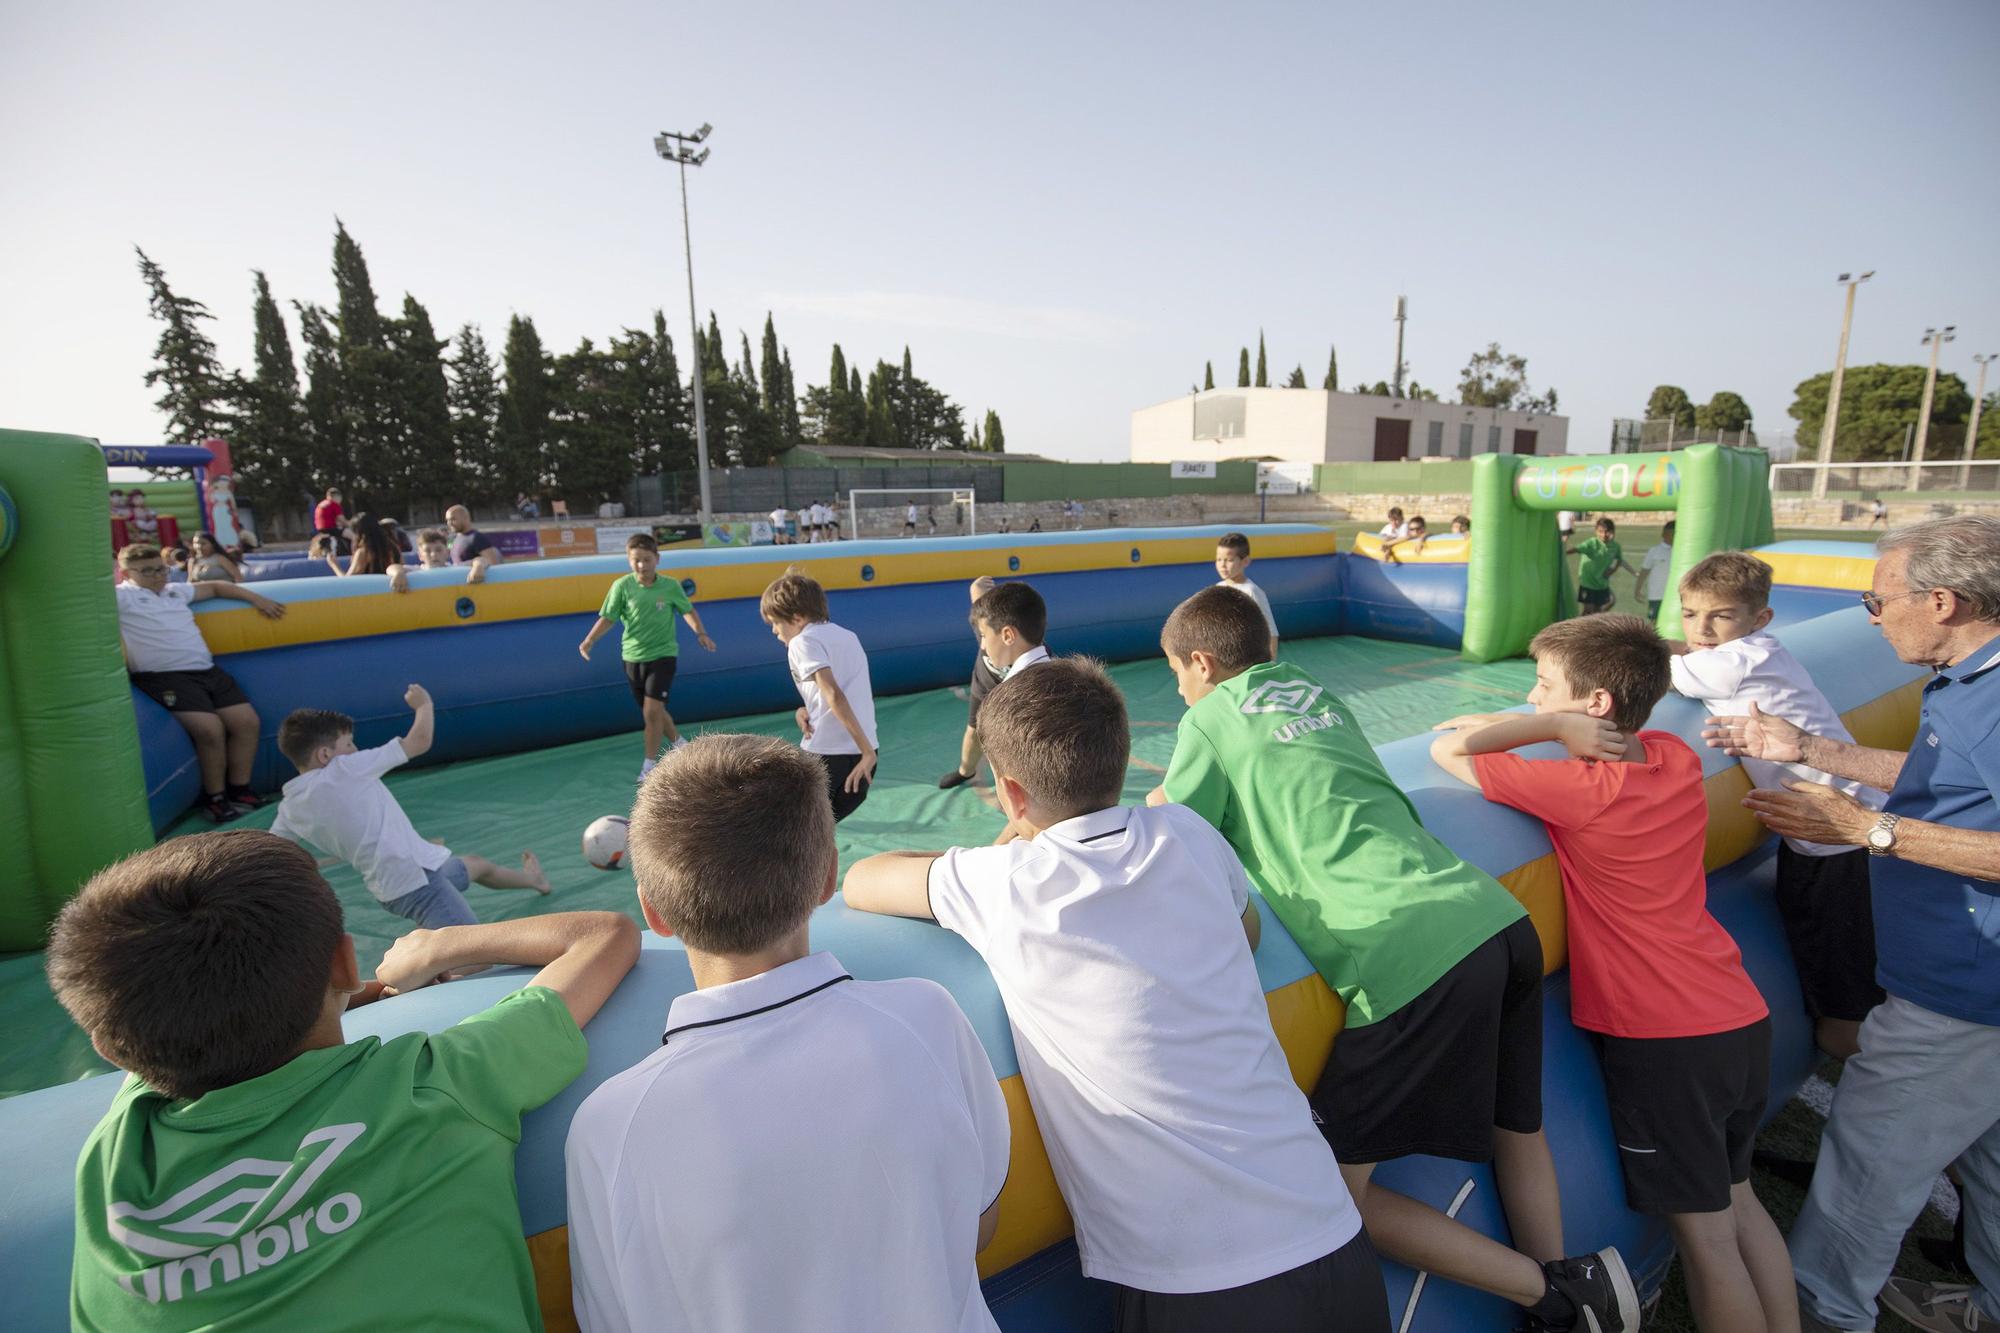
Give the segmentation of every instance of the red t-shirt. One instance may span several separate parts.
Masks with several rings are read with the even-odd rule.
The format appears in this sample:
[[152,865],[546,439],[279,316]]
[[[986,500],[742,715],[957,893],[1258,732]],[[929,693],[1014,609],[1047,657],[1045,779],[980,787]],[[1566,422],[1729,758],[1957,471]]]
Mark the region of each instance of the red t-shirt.
[[337,501],[326,499],[316,505],[314,511],[314,525],[316,530],[321,531],[332,530],[337,528],[343,515],[342,505]]
[[1765,1001],[1743,968],[1734,940],[1707,910],[1704,859],[1707,811],[1700,758],[1671,732],[1640,731],[1644,763],[1528,760],[1507,751],[1473,756],[1479,784],[1487,797],[1543,820],[1558,857],[1566,903],[1573,1018],[1578,1027],[1620,1037],[1659,1038],[1705,1035],[1744,1027],[1769,1014]]

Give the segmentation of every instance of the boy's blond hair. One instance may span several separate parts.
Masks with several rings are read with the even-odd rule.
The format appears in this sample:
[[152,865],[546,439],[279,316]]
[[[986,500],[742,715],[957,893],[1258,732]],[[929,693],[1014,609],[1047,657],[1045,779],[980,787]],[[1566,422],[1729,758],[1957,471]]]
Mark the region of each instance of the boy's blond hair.
[[778,621],[804,620],[814,624],[831,620],[825,591],[818,582],[793,567],[767,586],[760,598],[760,615],[769,620]]
[[976,724],[979,740],[995,772],[1019,783],[1036,805],[1061,820],[1118,804],[1128,763],[1130,737],[1124,698],[1099,661],[1074,657],[1050,660],[1000,683],[983,700]]
[[1683,597],[1690,592],[1713,595],[1744,606],[1754,612],[1768,606],[1773,574],[1772,568],[1746,551],[1725,551],[1708,556],[1690,569],[1682,578],[1679,587]]
[[1600,613],[1557,622],[1539,632],[1528,647],[1530,656],[1559,670],[1573,696],[1601,688],[1611,695],[1614,707],[1610,720],[1624,733],[1636,733],[1671,686],[1670,650],[1649,620],[1623,613]]
[[813,756],[773,737],[710,733],[664,755],[640,791],[630,817],[629,845],[640,898],[691,948],[719,954],[752,954],[778,943],[811,915],[836,866],[834,823],[825,769]]
[[163,558],[162,548],[156,544],[148,543],[130,543],[120,549],[117,555],[117,562],[122,567],[129,567],[144,559]]

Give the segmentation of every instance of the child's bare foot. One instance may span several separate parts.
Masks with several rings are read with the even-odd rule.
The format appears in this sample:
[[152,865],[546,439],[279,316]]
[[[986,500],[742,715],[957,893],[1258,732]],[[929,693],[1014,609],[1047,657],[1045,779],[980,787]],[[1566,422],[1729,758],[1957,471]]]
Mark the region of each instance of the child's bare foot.
[[552,886],[542,870],[538,859],[532,851],[524,851],[522,855],[522,871],[532,879],[532,886],[539,895],[546,896],[552,892]]

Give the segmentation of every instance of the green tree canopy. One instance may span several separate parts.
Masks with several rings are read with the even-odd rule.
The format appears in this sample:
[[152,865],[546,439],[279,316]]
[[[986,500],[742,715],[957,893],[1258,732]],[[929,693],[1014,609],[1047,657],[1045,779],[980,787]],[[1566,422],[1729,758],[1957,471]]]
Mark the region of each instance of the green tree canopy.
[[1753,418],[1747,401],[1734,391],[1717,391],[1708,402],[1695,410],[1695,427],[1704,432],[1725,432],[1733,434],[1747,430]]
[[1215,387],[1212,361],[1205,362],[1203,390],[1211,390]]
[[504,385],[498,399],[493,452],[499,499],[510,502],[517,493],[535,494],[543,487],[547,474],[554,396],[551,359],[547,355],[531,317],[512,315],[502,355]]
[[1248,349],[1245,347],[1240,349],[1239,358],[1238,387],[1252,387],[1252,381]]
[[1650,394],[1645,410],[1645,420],[1672,420],[1677,429],[1692,430],[1697,426],[1697,409],[1684,389],[1676,385],[1660,384]]
[[401,449],[401,515],[415,522],[419,514],[438,513],[458,488],[449,388],[442,354],[450,342],[437,337],[428,310],[406,293],[400,317],[389,325],[388,333],[394,382],[394,410]]
[[[1847,366],[1833,452],[1834,459],[1852,461],[1892,461],[1902,457],[1906,430],[1917,421],[1927,370],[1925,364]],[[1935,388],[1927,455],[1932,458],[1956,457],[1962,446],[1965,422],[1971,407],[1972,397],[1959,375],[1940,372]],[[1788,414],[1799,423],[1797,437],[1804,449],[1816,446],[1824,419],[1831,375],[1829,371],[1798,383]],[[1982,420],[1982,441],[1987,435],[1986,422]]]
[[227,434],[231,423],[230,403],[238,392],[217,358],[215,346],[200,325],[214,318],[203,303],[176,295],[169,287],[163,269],[135,246],[140,273],[149,290],[149,313],[164,326],[154,349],[155,365],[143,378],[147,388],[164,386],[155,406],[166,416],[169,436],[190,443]]
[[240,397],[235,434],[231,441],[239,495],[273,510],[292,512],[314,499],[306,422],[296,366],[287,329],[263,271],[253,271],[253,372]]
[[1264,333],[1260,329],[1255,376],[1255,387],[1269,387],[1266,358]]
[[996,411],[990,409],[986,412],[983,436],[985,451],[993,453],[1005,453],[1005,442],[1001,420]]
[[471,499],[488,502],[501,499],[501,471],[496,453],[495,436],[500,393],[497,370],[479,327],[469,322],[459,329],[447,368],[448,398],[452,423],[453,455],[462,485]]
[[[1489,343],[1487,349],[1473,353],[1462,373],[1458,389],[1459,401],[1468,405],[1509,409],[1532,397],[1525,357],[1503,351],[1498,343]],[[1545,404],[1553,404],[1554,398],[1552,391],[1541,400]]]
[[1285,387],[1290,388],[1303,389],[1309,387],[1302,365],[1296,367],[1288,378]]
[[1337,356],[1337,347],[1332,347],[1330,351],[1328,367],[1322,386],[1324,390],[1336,392],[1339,388],[1339,378]]

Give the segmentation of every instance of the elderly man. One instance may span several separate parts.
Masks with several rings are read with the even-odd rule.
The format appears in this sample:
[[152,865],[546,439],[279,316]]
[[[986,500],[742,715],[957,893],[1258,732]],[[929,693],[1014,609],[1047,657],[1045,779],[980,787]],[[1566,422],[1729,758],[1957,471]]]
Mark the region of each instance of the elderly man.
[[503,553],[493,541],[474,527],[470,513],[464,505],[454,505],[446,511],[445,520],[453,535],[450,548],[451,564],[467,566],[466,582],[470,584],[483,582],[489,568],[503,560]]
[[[1732,754],[1805,764],[1891,792],[1879,816],[1831,786],[1788,782],[1789,791],[1754,791],[1744,802],[1777,833],[1824,843],[1866,846],[1871,852],[1879,979],[1889,998],[1870,1013],[1839,1083],[1808,1198],[1790,1238],[1806,1329],[1872,1330],[1877,1299],[1922,1330],[1992,1329],[2000,1319],[2000,609],[2000,519],[1968,516],[1928,521],[1886,534],[1864,606],[1901,659],[1932,667],[1914,745],[1907,754],[1832,741],[1765,714],[1712,719],[1706,735]],[[1962,1176],[1967,1255],[1977,1283],[1970,1288],[1933,1286],[1889,1276],[1903,1236],[1923,1206],[1938,1171],[1955,1160]]]

